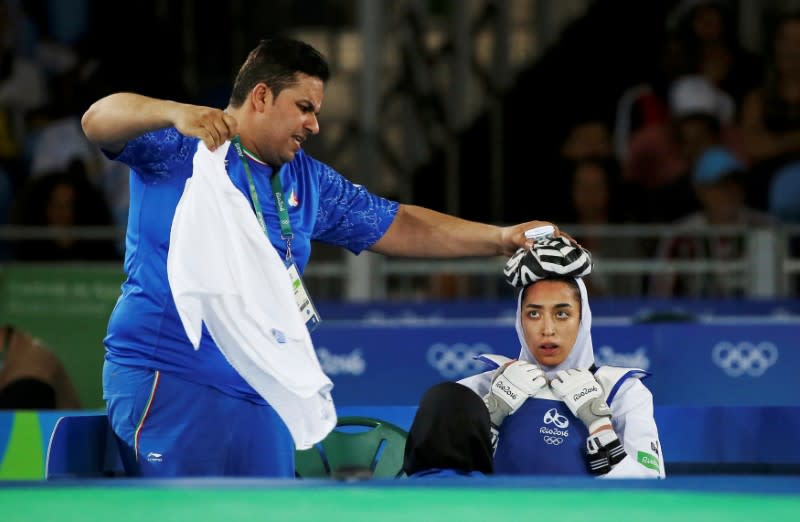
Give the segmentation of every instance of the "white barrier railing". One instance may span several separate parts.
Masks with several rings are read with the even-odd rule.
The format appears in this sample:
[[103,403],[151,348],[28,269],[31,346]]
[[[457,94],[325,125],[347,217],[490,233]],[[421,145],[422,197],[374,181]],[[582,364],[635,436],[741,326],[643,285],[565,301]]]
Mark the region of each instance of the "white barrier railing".
[[[594,273],[601,276],[618,276],[644,278],[660,275],[726,276],[740,279],[744,282],[743,295],[750,297],[783,297],[795,295],[800,272],[800,224],[757,229],[731,226],[678,229],[671,225],[615,225],[593,226],[561,225],[575,238],[589,237],[613,239],[628,238],[645,246],[637,257],[596,257]],[[349,300],[382,299],[412,295],[437,296],[429,294],[431,276],[446,275],[472,279],[476,298],[495,297],[497,287],[502,287],[501,272],[505,257],[436,260],[389,258],[369,253],[355,256],[337,248],[326,260],[313,257],[305,274],[313,293],[321,298],[345,298]],[[702,238],[727,237],[744,245],[737,256],[725,259],[698,258],[690,259],[664,259],[656,256],[658,242],[675,236]],[[113,227],[78,227],[62,229],[35,227],[0,226],[0,245],[26,241],[69,237],[88,240],[122,240],[123,231]]]
[[[680,229],[670,225],[614,225],[587,227],[565,225],[561,227],[575,237],[625,238],[654,243],[678,236],[683,237],[711,238],[724,236],[743,243],[740,255],[727,259],[696,258],[692,259],[663,259],[656,256],[657,247],[651,245],[650,252],[635,258],[609,257],[597,258],[593,273],[603,276],[627,276],[643,278],[658,275],[730,276],[740,279],[743,284],[742,295],[749,297],[771,297],[792,296],[800,270],[800,248],[796,247],[792,250],[790,242],[800,243],[800,225],[756,229],[732,226]],[[431,260],[389,258],[367,253],[357,256],[345,253],[344,260],[314,262],[307,268],[307,277],[312,280],[338,279],[346,283],[343,291],[350,300],[380,299],[394,297],[389,280],[417,280],[416,286],[428,284],[430,276],[445,274],[469,277],[475,280],[484,279],[483,287],[492,288],[492,281],[500,282],[504,258]],[[492,295],[473,295],[472,297],[495,297]],[[426,295],[423,287],[418,294]],[[415,283],[407,283],[412,289]],[[716,294],[705,297],[721,297]]]

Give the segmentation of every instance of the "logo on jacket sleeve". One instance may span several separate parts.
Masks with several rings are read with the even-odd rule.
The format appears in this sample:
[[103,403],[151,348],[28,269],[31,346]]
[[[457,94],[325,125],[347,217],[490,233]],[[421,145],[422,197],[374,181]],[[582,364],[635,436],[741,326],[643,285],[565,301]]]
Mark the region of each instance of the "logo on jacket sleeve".
[[637,461],[642,465],[647,468],[651,469],[657,472],[661,472],[660,471],[659,459],[655,456],[646,452],[642,451],[638,451],[637,456]]

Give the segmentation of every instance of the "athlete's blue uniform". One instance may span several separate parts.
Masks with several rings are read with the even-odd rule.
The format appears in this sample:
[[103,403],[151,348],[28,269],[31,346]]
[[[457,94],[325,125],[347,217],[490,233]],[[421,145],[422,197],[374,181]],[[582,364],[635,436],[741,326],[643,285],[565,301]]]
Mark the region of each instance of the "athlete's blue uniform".
[[[500,429],[494,460],[494,473],[505,475],[591,475],[587,467],[584,455],[588,433],[586,426],[569,409],[564,402],[555,398],[549,389],[545,389],[525,402],[516,412],[505,419]],[[613,368],[604,366],[596,370],[595,375],[609,391],[603,397],[614,412],[626,412],[626,407],[619,409],[616,392],[621,389],[626,390],[619,398],[631,405],[631,397],[648,393],[638,379],[649,376],[646,372],[636,369]],[[640,437],[656,437],[644,430],[639,434],[635,428],[625,431],[618,418],[615,426],[623,436],[627,435],[628,447],[632,447],[631,441],[639,442]]]
[[[112,426],[129,451],[127,457],[132,472],[149,476],[196,475],[252,475],[293,476],[293,445],[287,431],[274,412],[225,359],[205,330],[198,352],[192,348],[177,313],[168,283],[166,265],[172,220],[187,179],[192,176],[192,162],[199,139],[181,136],[174,127],[147,133],[131,141],[115,159],[130,166],[130,207],[126,240],[125,270],[127,277],[108,325],[103,386]],[[292,255],[301,272],[309,260],[311,239],[343,247],[357,254],[381,238],[397,214],[398,204],[375,195],[345,179],[333,169],[300,151],[279,172],[294,236],[291,242]],[[264,164],[249,162],[270,241],[282,257],[286,254],[287,244],[281,237],[277,213],[269,182],[274,169]],[[235,186],[250,200],[246,174],[234,147],[230,147],[226,159],[228,173]],[[214,443],[196,447],[190,443],[195,436]]]

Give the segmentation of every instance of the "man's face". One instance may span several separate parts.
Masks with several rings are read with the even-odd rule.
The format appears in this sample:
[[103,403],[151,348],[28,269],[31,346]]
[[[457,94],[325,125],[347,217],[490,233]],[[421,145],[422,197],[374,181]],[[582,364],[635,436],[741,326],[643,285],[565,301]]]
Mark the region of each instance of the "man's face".
[[259,119],[256,142],[257,151],[263,160],[273,165],[280,165],[291,161],[309,136],[319,133],[318,113],[321,109],[324,93],[324,83],[318,78],[299,73],[296,75],[297,83],[284,89],[275,97],[267,89],[265,101],[264,111],[258,115]]

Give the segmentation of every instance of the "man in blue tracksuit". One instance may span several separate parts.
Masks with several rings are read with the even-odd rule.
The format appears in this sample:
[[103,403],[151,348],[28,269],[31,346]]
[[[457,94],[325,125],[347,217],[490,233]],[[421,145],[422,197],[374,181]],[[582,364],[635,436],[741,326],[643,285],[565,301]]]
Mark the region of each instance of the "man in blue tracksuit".
[[356,254],[366,249],[383,254],[419,257],[447,257],[508,255],[525,242],[524,231],[547,223],[534,221],[506,228],[471,222],[416,206],[402,204],[376,196],[303,152],[303,141],[319,132],[318,117],[329,72],[325,59],[311,46],[296,40],[280,38],[261,41],[251,52],[236,77],[228,107],[224,110],[152,98],[128,92],[114,93],[95,102],[82,117],[83,132],[112,158],[130,166],[130,211],[126,241],[125,270],[127,278],[108,325],[103,385],[110,421],[123,449],[127,472],[143,476],[293,476],[293,442],[273,409],[232,369],[205,330],[199,351],[194,351],[181,325],[168,284],[166,264],[172,220],[186,181],[192,174],[192,160],[199,140],[212,150],[232,140],[226,159],[229,178],[249,201],[269,241],[279,254],[302,273],[309,258],[311,239],[341,246]]

